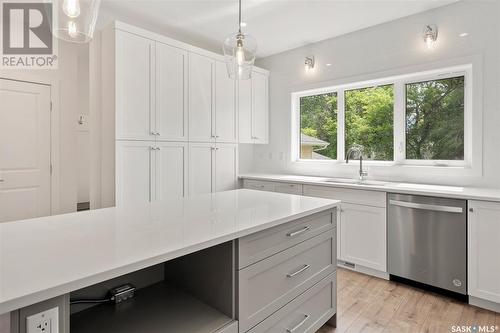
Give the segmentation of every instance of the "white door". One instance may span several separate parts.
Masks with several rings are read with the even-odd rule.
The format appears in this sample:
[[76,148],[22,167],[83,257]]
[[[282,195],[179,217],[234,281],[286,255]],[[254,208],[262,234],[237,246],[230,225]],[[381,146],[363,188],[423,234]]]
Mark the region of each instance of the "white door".
[[217,144],[215,151],[215,182],[214,191],[217,192],[222,191],[233,190],[236,188],[237,178],[237,170],[238,150],[236,144]]
[[0,222],[51,215],[51,177],[50,173],[51,153],[50,147],[51,143],[50,87],[38,84],[0,79]]
[[387,272],[386,257],[386,209],[384,208],[343,203],[341,204],[340,225],[340,259],[352,263],[357,264],[383,272]]
[[183,50],[164,44],[156,42],[156,47],[156,111],[156,131],[158,140],[181,141],[188,141],[188,102],[187,98],[188,94],[187,78],[188,66],[187,52]]
[[252,135],[254,143],[258,143],[263,144],[268,143],[268,76],[262,73],[254,72],[252,75],[252,101],[253,99],[252,108]]
[[468,291],[469,295],[494,302],[500,303],[500,204],[491,202],[469,201],[468,229]]
[[146,202],[154,200],[155,182],[155,175],[154,171],[155,159],[155,146],[153,142],[135,141],[117,141],[116,146],[116,201],[117,205],[129,202]]
[[253,143],[252,136],[252,80],[238,80],[238,106],[239,140],[240,143]]
[[226,64],[222,62],[216,62],[215,91],[215,133],[217,142],[234,143],[238,143],[236,102],[235,97],[235,92],[236,80],[229,78],[226,66]]
[[214,176],[214,162],[213,158],[214,146],[209,143],[191,143],[189,147],[189,189],[190,189],[189,194],[192,195],[204,193],[211,193],[213,189],[212,184],[212,180]]
[[154,42],[142,37],[121,31],[117,31],[116,36],[116,139],[144,140],[154,140],[155,124],[153,87],[154,83],[153,77],[154,69]]
[[187,193],[187,181],[188,149],[188,143],[157,142],[155,153],[156,157],[156,195],[155,200],[160,200],[170,198],[184,197]]
[[213,121],[212,123],[214,103],[214,87],[213,83],[214,79],[214,61],[210,58],[192,53],[189,54],[189,141],[209,142],[214,140]]

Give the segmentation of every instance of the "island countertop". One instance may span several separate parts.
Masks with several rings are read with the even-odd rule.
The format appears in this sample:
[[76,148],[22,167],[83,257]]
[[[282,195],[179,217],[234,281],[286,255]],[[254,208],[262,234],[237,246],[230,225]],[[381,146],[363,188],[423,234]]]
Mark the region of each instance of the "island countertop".
[[0,314],[4,313],[119,276],[232,240],[318,212],[335,208],[339,201],[277,193],[248,190],[236,190],[142,204],[130,204],[118,207],[11,222],[0,223]]

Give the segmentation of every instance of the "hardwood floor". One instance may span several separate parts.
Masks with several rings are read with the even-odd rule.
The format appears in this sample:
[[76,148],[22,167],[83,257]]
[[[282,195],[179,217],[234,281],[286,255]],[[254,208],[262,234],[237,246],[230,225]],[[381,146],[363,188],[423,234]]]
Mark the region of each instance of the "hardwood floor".
[[452,332],[452,325],[479,326],[493,326],[495,332],[500,332],[500,314],[485,310],[456,301],[446,297],[401,284],[373,277],[343,269],[338,269],[337,277],[338,285],[338,294],[337,329],[325,325],[316,333],[365,332],[387,332],[402,333],[407,332],[414,333],[426,332],[430,333]]

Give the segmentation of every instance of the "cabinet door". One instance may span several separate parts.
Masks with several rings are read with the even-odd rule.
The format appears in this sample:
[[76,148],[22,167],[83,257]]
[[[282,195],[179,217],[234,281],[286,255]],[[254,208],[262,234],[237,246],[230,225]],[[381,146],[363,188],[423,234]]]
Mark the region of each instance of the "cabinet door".
[[237,179],[237,170],[238,150],[236,144],[218,144],[215,151],[215,184],[214,189],[216,192],[223,191],[232,190],[236,189]]
[[252,136],[252,80],[238,80],[238,108],[239,138],[239,143],[253,143]]
[[184,197],[187,193],[187,179],[188,143],[183,143],[157,142],[156,159],[156,200],[160,200],[169,198]]
[[213,152],[215,148],[209,143],[191,143],[189,146],[189,181],[188,179],[189,187],[189,194],[191,195],[205,193],[212,193],[212,180],[214,176],[214,169]]
[[156,43],[156,71],[155,75],[156,89],[156,124],[157,140],[184,141],[188,141],[188,127],[187,88],[187,66],[188,64],[186,51],[160,43]]
[[500,303],[500,204],[491,202],[469,201],[468,238],[468,291],[469,295],[494,302]]
[[152,87],[154,83],[153,77],[154,69],[154,43],[150,40],[131,34],[121,31],[117,31],[116,36],[116,139],[143,140],[154,140],[155,122],[153,96]]
[[263,144],[268,143],[268,76],[262,73],[254,72],[252,75],[252,101],[253,99],[252,108],[252,136],[254,143]]
[[214,61],[210,58],[191,53],[189,55],[189,141],[210,142],[214,140],[213,122],[212,121],[213,116],[212,112],[214,107],[214,91],[213,87],[214,79]]
[[386,208],[341,203],[340,226],[340,259],[352,263],[357,264],[383,272],[387,272],[386,255]]
[[145,202],[152,201],[154,196],[154,180],[155,176],[154,171],[154,142],[130,141],[118,141],[116,145],[116,201],[117,205],[129,202]]
[[229,78],[226,66],[226,64],[222,62],[216,62],[215,93],[215,133],[217,142],[234,143],[238,143],[237,126],[237,117],[235,95],[236,80]]

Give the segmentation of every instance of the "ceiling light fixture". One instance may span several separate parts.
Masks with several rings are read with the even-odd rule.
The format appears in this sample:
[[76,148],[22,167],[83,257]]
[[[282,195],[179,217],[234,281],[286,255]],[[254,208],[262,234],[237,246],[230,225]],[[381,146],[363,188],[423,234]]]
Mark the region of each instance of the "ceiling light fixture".
[[57,7],[58,22],[57,26],[54,30],[54,35],[58,38],[67,41],[77,43],[87,43],[92,39],[96,23],[101,0],[66,0],[62,1],[59,1]]
[[241,0],[239,0],[239,11],[238,32],[226,38],[223,44],[223,52],[226,59],[226,64],[228,72],[230,78],[242,80],[246,80],[251,78],[253,66],[255,61],[257,46],[255,38],[250,35],[242,33],[241,27],[242,28],[244,22],[241,21]]
[[427,25],[424,27],[423,34],[423,38],[426,44],[428,49],[433,49],[435,46],[437,40],[438,34],[438,30],[437,26],[432,24],[433,25]]
[[314,70],[315,62],[314,56],[307,56],[309,57],[305,57],[304,64],[306,73],[310,72],[313,68]]

